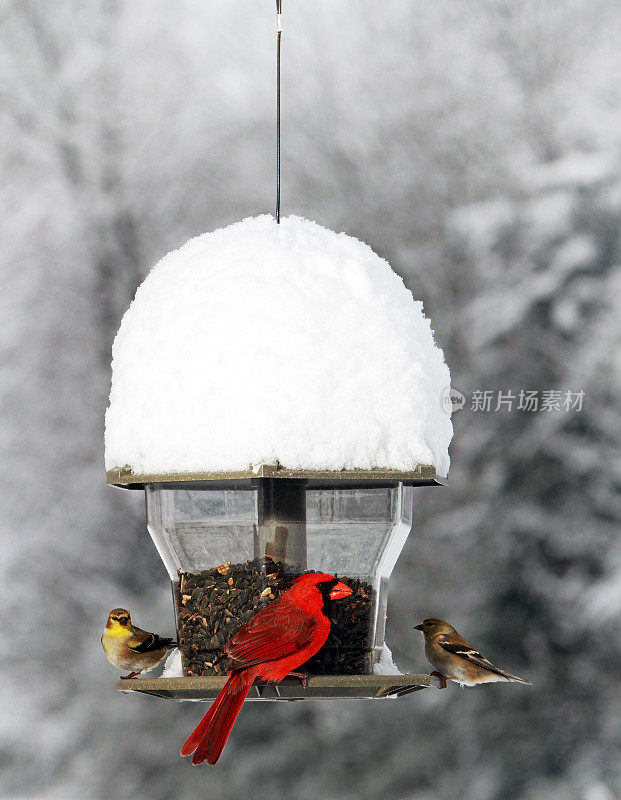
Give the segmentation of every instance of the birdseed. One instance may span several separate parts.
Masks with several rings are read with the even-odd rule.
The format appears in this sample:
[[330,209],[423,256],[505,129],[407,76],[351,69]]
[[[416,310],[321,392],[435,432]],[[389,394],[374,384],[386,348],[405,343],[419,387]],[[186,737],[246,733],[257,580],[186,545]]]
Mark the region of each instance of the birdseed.
[[[229,659],[223,652],[223,648],[236,632],[260,610],[277,598],[290,587],[293,579],[299,575],[290,571],[281,563],[267,557],[237,564],[226,563],[199,573],[179,573],[179,580],[174,585],[179,647],[181,651],[184,676],[225,675],[229,665]],[[345,674],[368,674],[371,670],[371,629],[373,590],[370,584],[358,579],[339,576],[340,580],[352,588],[354,594],[331,605],[331,631],[325,644],[317,654],[298,669],[312,675]]]

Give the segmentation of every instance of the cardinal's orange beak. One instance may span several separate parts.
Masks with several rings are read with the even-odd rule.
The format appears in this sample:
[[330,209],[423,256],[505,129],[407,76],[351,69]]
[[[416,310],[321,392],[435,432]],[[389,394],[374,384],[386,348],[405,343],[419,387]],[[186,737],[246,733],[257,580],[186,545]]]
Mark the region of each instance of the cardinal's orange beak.
[[339,581],[331,590],[329,596],[331,600],[336,600],[344,598],[353,594],[353,590],[348,586],[342,582]]

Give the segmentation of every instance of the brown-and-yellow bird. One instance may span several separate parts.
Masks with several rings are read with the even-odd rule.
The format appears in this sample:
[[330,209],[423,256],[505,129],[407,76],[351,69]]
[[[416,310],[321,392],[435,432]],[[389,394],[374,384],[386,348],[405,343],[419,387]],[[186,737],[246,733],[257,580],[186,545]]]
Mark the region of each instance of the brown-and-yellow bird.
[[530,685],[530,681],[511,674],[495,666],[479,652],[448,623],[436,618],[428,618],[414,628],[423,632],[425,640],[425,654],[430,663],[436,668],[437,672],[431,673],[441,679],[441,688],[446,688],[446,679],[452,680],[464,686],[474,686],[485,683],[500,682],[518,682]]
[[132,625],[129,611],[122,608],[116,608],[109,613],[108,620],[101,640],[104,652],[109,662],[114,666],[122,670],[130,670],[128,675],[122,676],[126,679],[132,678],[153,668],[159,664],[169,651],[178,645],[173,639],[160,637],[156,634],[150,633]]

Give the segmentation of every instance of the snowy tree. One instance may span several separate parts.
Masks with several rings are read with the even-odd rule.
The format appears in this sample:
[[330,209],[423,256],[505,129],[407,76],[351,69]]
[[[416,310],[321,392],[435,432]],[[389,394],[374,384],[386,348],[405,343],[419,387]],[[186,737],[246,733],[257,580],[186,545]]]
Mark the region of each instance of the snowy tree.
[[269,3],[137,0],[6,0],[0,4],[0,214],[3,321],[1,351],[3,550],[1,590],[4,612],[0,787],[4,797],[121,798],[288,796],[315,798],[499,799],[610,800],[621,791],[615,697],[619,665],[619,408],[619,90],[621,14],[615,0],[514,3],[410,0],[286,3],[283,60],[283,207],[364,239],[391,262],[426,307],[459,389],[585,391],[582,411],[456,413],[450,487],[420,491],[415,527],[392,581],[387,638],[402,669],[425,670],[421,643],[412,628],[424,615],[446,616],[494,660],[533,679],[535,686],[420,693],[395,702],[248,705],[216,771],[192,770],[175,755],[199,708],[113,693],[114,674],[101,653],[99,638],[109,608],[126,604],[140,625],[169,634],[173,627],[168,580],[144,529],[141,497],[104,486],[103,417],[109,386],[109,349],[122,314],[150,264],[190,236],[274,207],[274,8]]

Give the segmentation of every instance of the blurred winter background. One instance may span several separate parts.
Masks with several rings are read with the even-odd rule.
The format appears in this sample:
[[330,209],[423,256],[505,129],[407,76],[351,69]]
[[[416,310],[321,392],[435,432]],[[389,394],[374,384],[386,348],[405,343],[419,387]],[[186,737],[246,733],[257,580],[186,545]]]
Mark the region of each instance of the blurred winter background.
[[[425,670],[421,636],[410,629],[425,615],[445,616],[500,664],[533,679],[534,685],[423,692],[398,701],[248,705],[217,769],[193,769],[176,754],[201,708],[114,692],[116,673],[103,658],[98,639],[109,608],[125,604],[144,627],[172,633],[172,603],[165,573],[145,530],[141,495],[106,487],[103,463],[103,415],[107,400],[111,341],[137,284],[157,258],[195,234],[274,208],[274,3],[267,1],[4,0],[0,5],[0,181],[2,536],[1,574],[2,624],[0,792],[5,798],[295,798],[301,800],[391,797],[397,800],[612,800],[620,797],[621,545],[617,532],[621,514],[621,8],[617,0],[388,0],[284,1],[283,208],[363,239],[390,261],[425,307],[467,406],[455,414],[450,488],[420,490],[415,527],[392,579],[387,638],[401,669]],[[476,390],[586,391],[581,412],[471,411],[470,398]]]

